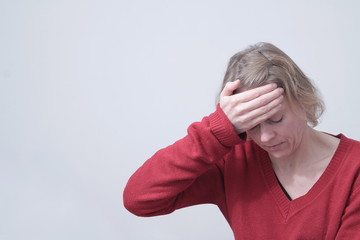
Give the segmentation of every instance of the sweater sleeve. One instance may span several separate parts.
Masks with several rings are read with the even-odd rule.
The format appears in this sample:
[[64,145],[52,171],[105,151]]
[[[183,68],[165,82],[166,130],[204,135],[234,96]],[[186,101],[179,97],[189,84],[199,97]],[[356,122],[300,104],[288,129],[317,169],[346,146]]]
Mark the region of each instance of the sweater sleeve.
[[242,142],[241,138],[237,135],[232,125],[218,105],[215,112],[208,117],[204,117],[202,121],[194,123],[188,128],[188,134],[183,138],[171,145],[158,151],[137,170],[130,178],[124,190],[123,197],[125,207],[134,214],[140,216],[150,216],[161,215],[170,213],[179,208],[202,203],[216,203],[218,197],[222,195],[223,188],[221,171],[216,165],[226,154],[230,152],[233,146]]
[[358,185],[357,189],[353,192],[348,201],[344,214],[342,218],[341,224],[336,237],[336,240],[349,239],[360,239],[360,186]]

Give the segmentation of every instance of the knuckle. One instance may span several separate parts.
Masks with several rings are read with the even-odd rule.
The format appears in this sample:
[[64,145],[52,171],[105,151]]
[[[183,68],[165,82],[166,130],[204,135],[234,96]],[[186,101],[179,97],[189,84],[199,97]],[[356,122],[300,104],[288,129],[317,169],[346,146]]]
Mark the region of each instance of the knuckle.
[[259,102],[260,106],[263,106],[267,104],[267,99],[262,98],[258,100],[260,101]]
[[238,101],[233,97],[229,99],[229,103],[233,106],[236,106],[238,103]]
[[254,98],[260,98],[258,97],[262,96],[261,92],[257,91],[253,93]]
[[259,109],[262,114],[264,115],[268,114],[271,109],[271,106],[267,105],[266,105],[264,106],[263,106]]
[[239,105],[237,105],[235,109],[235,110],[241,117],[245,112],[246,114],[246,108],[243,108],[245,107],[241,104]]
[[249,122],[250,118],[250,117],[245,115],[241,115],[238,119],[238,122],[242,124],[243,125],[245,125]]

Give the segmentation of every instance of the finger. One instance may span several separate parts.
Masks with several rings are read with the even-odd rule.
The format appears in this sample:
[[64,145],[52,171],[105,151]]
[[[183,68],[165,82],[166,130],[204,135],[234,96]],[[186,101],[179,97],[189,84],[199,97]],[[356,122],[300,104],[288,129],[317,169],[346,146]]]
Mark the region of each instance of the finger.
[[240,88],[240,80],[234,80],[236,81],[226,83],[226,84],[220,95],[222,97],[226,96],[230,96],[234,94],[233,93],[239,86]]
[[280,110],[282,106],[282,102],[284,98],[285,97],[281,96],[272,101],[266,105],[256,109],[250,112],[245,116],[248,120],[249,124],[249,129],[265,121],[270,118],[274,115]]
[[269,119],[281,110],[282,105],[281,104],[277,106],[272,109],[265,114],[257,117],[258,118],[253,119],[254,124],[253,125],[250,129],[262,123],[263,122],[264,122]]
[[247,110],[250,111],[260,108],[265,107],[270,103],[279,98],[282,100],[283,96],[282,95],[284,91],[282,88],[278,88],[270,92],[264,94],[255,99],[251,100],[250,101],[246,103],[248,105]]
[[246,102],[250,101],[259,97],[276,89],[277,89],[277,85],[273,83],[271,83],[263,86],[251,89],[237,94],[236,95],[242,102]]

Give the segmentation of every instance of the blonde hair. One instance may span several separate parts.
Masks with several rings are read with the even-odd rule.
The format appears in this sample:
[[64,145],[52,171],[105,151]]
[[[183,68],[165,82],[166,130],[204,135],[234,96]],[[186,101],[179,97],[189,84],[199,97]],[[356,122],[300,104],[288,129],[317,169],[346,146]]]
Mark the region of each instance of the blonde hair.
[[[238,79],[241,81],[240,89],[237,89],[234,93],[242,92],[242,91],[264,85],[270,83],[276,83],[278,87],[283,88],[285,96],[292,110],[296,113],[300,107],[306,111],[306,119],[311,126],[315,127],[318,123],[319,118],[325,110],[325,106],[321,98],[319,93],[314,85],[311,81],[301,70],[290,57],[278,48],[269,43],[259,43],[237,53],[231,57],[225,74],[221,90],[224,88],[227,82],[234,81]],[[216,101],[219,102],[219,95]]]

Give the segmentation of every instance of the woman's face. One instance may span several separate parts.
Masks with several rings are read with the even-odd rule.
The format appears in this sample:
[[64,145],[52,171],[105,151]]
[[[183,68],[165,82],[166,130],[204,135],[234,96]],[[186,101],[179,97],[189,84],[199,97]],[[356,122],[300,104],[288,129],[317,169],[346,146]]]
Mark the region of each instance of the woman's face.
[[[293,112],[285,99],[284,99],[282,109],[272,117],[253,128],[247,131],[248,138],[252,140],[263,149],[268,152],[272,159],[282,159],[291,157],[297,151],[299,147],[302,142],[303,138],[305,132],[308,127],[305,117],[301,117]],[[305,112],[302,110],[301,115],[305,116]]]

